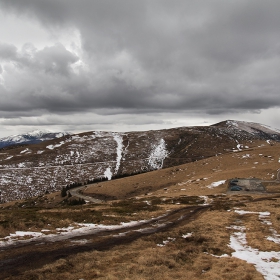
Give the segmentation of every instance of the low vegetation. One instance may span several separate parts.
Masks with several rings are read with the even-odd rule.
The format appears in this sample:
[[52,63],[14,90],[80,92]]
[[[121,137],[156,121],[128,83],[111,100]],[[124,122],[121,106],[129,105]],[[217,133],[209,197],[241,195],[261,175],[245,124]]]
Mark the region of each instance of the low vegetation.
[[[240,216],[233,211],[219,210],[212,209],[184,225],[174,228],[169,231],[156,233],[136,240],[130,244],[114,247],[109,250],[82,253],[66,258],[62,258],[53,263],[48,264],[39,269],[28,271],[19,277],[12,277],[7,279],[50,279],[57,280],[63,278],[72,280],[77,279],[172,279],[240,279],[245,280],[252,279],[263,279],[262,275],[250,264],[236,258],[221,257],[226,254],[230,256],[232,250],[228,245],[232,230],[226,230],[237,221],[241,219],[243,224],[250,226],[251,232],[248,236],[249,245],[260,247],[262,240],[257,244],[253,243],[257,240],[252,236],[259,233],[257,225],[258,221],[252,216]],[[274,207],[279,203],[279,199],[275,200],[273,205],[268,201],[254,202],[251,196],[242,208],[249,210],[253,210],[262,206],[273,213],[276,209],[279,217],[279,207]],[[128,208],[127,203],[119,202],[109,210],[116,208]],[[246,197],[235,196],[231,198],[236,204],[240,199],[245,201]],[[95,213],[84,209],[84,217]],[[79,211],[75,209],[77,221]]]
[[[78,223],[104,225],[110,226],[133,221],[147,220],[158,217],[163,217],[163,221],[138,228],[125,229],[113,232],[105,230],[103,235],[92,235],[65,241],[54,243],[47,249],[45,245],[38,244],[26,252],[26,247],[17,249],[19,253],[41,252],[55,250],[59,247],[69,250],[69,254],[60,254],[51,261],[25,268],[19,274],[2,276],[8,280],[29,280],[92,279],[112,280],[117,279],[218,279],[240,280],[263,279],[263,275],[257,269],[255,265],[233,256],[234,250],[229,245],[235,233],[246,234],[247,247],[253,248],[257,252],[279,252],[279,239],[277,235],[280,231],[280,184],[275,180],[279,166],[280,145],[270,146],[260,146],[258,148],[210,158],[171,168],[124,178],[120,180],[93,182],[81,191],[86,195],[107,197],[106,203],[90,204],[76,197],[61,196],[60,192],[41,195],[30,199],[2,205],[0,213],[0,239],[18,231],[31,231],[40,232],[44,229],[49,230],[49,234],[55,234],[57,228],[65,228]],[[261,178],[267,192],[228,192],[228,181],[235,177],[246,178]],[[164,222],[164,216],[186,208],[190,210],[183,215],[179,214],[171,221],[166,218]],[[10,250],[2,250],[0,256],[0,262],[9,258]],[[265,260],[278,267],[280,258],[274,257]],[[258,213],[265,213],[265,219]],[[159,228],[163,223],[169,226]],[[141,235],[141,230],[148,230]]]

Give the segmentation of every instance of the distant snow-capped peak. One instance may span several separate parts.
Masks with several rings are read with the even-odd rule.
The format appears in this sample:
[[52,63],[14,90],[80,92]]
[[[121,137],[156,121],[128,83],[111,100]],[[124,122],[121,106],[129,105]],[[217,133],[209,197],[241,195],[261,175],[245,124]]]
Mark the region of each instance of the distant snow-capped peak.
[[231,127],[235,127],[238,129],[243,130],[249,133],[254,134],[256,133],[256,130],[261,131],[262,131],[265,133],[273,134],[274,133],[280,133],[280,130],[271,127],[267,125],[264,125],[259,123],[240,121],[232,120],[228,120],[227,119],[226,124]]
[[17,144],[31,144],[38,143],[44,141],[62,137],[71,134],[67,132],[53,132],[45,130],[33,130],[33,131],[18,135],[14,135],[6,137],[0,139],[0,148],[1,148]]

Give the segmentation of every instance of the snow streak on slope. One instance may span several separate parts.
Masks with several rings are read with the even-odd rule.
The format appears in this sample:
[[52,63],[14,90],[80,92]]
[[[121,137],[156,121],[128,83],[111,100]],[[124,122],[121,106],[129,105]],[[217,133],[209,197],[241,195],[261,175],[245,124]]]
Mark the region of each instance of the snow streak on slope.
[[158,169],[162,168],[164,159],[168,156],[168,152],[166,148],[166,144],[164,140],[165,139],[161,139],[158,145],[154,145],[153,149],[149,157],[149,165],[154,169]]
[[54,145],[49,145],[45,147],[52,150],[55,148],[59,147],[65,143],[66,142],[62,141],[58,144]]
[[122,157],[123,147],[123,140],[122,136],[121,136],[118,134],[114,134],[113,137],[114,139],[117,143],[117,156],[116,161],[115,174],[117,174],[119,169]]

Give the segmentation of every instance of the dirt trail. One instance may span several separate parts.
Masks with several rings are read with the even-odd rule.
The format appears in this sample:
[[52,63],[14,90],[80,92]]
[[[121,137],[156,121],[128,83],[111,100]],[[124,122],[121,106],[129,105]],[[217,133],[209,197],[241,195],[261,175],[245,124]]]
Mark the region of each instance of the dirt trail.
[[159,217],[143,224],[128,228],[124,228],[115,230],[106,230],[91,234],[69,238],[68,240],[53,242],[49,242],[43,243],[39,241],[35,241],[23,244],[5,247],[1,248],[0,265],[0,279],[5,279],[6,277],[19,275],[26,271],[39,268],[46,264],[51,263],[61,258],[65,258],[78,253],[96,250],[108,250],[116,246],[130,243],[139,238],[159,232],[166,231],[173,227],[187,222],[194,219],[212,206],[194,206],[181,208],[170,212],[167,215]]
[[[26,243],[8,246],[0,248],[0,279],[6,279],[11,276],[19,276],[23,273],[30,270],[39,268],[45,265],[53,262],[61,258],[66,258],[76,254],[96,250],[100,251],[109,250],[114,247],[120,245],[128,244],[142,237],[150,235],[159,232],[167,231],[177,226],[185,224],[195,219],[201,214],[210,209],[214,205],[207,205],[203,206],[190,206],[177,209],[169,212],[165,215],[134,226],[126,227],[117,229],[103,230],[89,234],[80,234],[64,240],[56,241],[55,240],[42,242],[42,240],[32,241]],[[280,194],[272,196],[266,196],[259,198],[251,199],[242,202],[251,203],[264,200],[272,200],[280,197]]]
[[88,201],[94,203],[101,203],[103,202],[99,199],[84,195],[81,193],[79,192],[85,189],[85,186],[81,186],[83,187],[72,188],[74,189],[69,190],[70,194],[75,197],[83,199],[86,201]]

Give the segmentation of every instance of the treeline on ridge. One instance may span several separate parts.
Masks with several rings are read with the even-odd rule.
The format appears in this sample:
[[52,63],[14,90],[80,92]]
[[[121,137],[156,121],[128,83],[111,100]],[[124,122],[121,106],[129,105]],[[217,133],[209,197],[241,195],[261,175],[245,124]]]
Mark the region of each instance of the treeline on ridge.
[[[89,184],[99,183],[101,182],[108,181],[108,178],[106,177],[100,177],[93,179],[89,179],[83,183],[81,182],[76,182],[69,184],[68,184],[64,187],[62,187],[61,193],[61,197],[66,197],[68,193],[69,190],[74,188]],[[148,172],[150,170],[143,170],[139,171],[131,173],[123,173],[117,174],[112,176],[111,180],[119,179],[122,178],[136,175]]]

